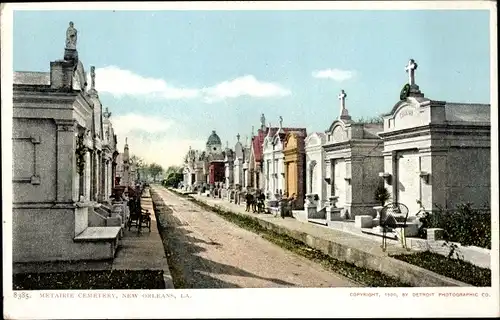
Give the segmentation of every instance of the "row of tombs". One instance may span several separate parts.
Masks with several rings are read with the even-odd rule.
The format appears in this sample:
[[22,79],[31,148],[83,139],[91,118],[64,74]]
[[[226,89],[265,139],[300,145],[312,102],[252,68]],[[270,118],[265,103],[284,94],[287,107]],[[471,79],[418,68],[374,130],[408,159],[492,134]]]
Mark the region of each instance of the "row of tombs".
[[488,208],[490,201],[490,104],[454,103],[427,99],[415,82],[416,61],[410,60],[406,69],[409,74],[409,83],[404,86],[399,100],[388,114],[384,115],[380,121],[353,121],[346,107],[346,94],[343,89],[339,95],[340,105],[340,114],[325,132],[307,133],[305,128],[285,128],[281,116],[278,127],[266,125],[265,116],[261,114],[261,125],[256,134],[252,132],[250,141],[241,142],[239,133],[234,149],[222,148],[220,137],[213,131],[208,140],[204,151],[189,150],[184,163],[183,190],[203,192],[212,189],[223,198],[233,198],[236,190],[239,197],[244,197],[245,193],[264,192],[268,204],[284,198],[293,199],[290,214],[297,219],[332,226],[338,221],[355,221],[358,228],[369,228],[378,226],[382,202],[376,200],[375,193],[385,190],[389,196],[388,202],[403,203],[409,211],[407,236],[417,233],[417,213],[421,210],[454,209],[458,204],[471,203],[476,208]]
[[76,49],[76,30],[71,22],[67,34],[63,59],[50,62],[50,72],[13,72],[13,166],[12,255],[14,263],[54,261],[108,260],[114,258],[130,214],[128,197],[139,197],[141,190],[137,188],[138,177],[129,157],[129,149],[126,141],[123,153],[118,152],[117,139],[111,120],[111,112],[104,110],[95,85],[95,68],[91,67],[88,86],[84,67]]

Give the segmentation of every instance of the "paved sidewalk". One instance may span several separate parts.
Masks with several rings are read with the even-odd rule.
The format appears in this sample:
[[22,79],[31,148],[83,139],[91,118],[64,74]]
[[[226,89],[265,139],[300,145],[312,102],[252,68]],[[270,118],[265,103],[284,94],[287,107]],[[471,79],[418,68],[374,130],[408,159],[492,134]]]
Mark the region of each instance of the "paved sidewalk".
[[124,235],[120,241],[114,260],[96,261],[56,262],[19,264],[14,265],[13,270],[14,273],[34,272],[54,272],[77,271],[119,270],[163,270],[164,274],[164,281],[167,289],[172,289],[174,288],[161,237],[157,228],[157,224],[152,205],[152,201],[149,194],[149,189],[146,189],[141,200],[141,206],[151,212],[152,223],[151,224],[151,232],[146,228],[142,228],[139,234],[136,227],[132,227],[129,232],[127,227],[124,231]]
[[173,284],[161,237],[157,227],[157,223],[152,204],[152,200],[149,193],[149,187],[144,192],[141,201],[142,208],[151,211],[151,232],[146,228],[143,227],[139,233],[136,227],[132,227],[130,231],[126,229],[119,248],[112,265],[112,269],[121,270],[125,269],[132,270],[163,270],[166,289],[174,289]]

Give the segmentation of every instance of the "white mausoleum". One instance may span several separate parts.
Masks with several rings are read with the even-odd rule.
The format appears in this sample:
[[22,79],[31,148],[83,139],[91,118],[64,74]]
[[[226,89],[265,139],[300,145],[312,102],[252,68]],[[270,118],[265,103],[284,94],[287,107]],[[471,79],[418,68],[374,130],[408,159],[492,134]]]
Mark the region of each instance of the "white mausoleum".
[[411,59],[406,68],[409,75],[409,87],[408,94],[392,108],[391,112],[384,117],[384,129],[380,134],[384,142],[384,170],[380,175],[392,196],[392,200],[404,203],[409,209],[410,215],[414,215],[420,210],[417,201],[421,201],[424,208],[431,211],[440,206],[446,209],[453,209],[458,204],[470,202],[477,208],[490,205],[490,181],[491,177],[490,146],[490,104],[453,103],[427,99],[414,81],[417,63]]

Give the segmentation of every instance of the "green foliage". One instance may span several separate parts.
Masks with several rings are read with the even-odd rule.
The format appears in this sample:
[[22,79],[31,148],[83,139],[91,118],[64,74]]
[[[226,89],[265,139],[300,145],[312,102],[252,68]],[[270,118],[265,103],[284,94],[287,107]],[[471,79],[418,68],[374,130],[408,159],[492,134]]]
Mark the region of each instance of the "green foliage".
[[410,90],[410,86],[408,83],[404,85],[400,93],[400,100],[404,100],[409,96]]
[[151,163],[148,168],[149,170],[149,172],[153,178],[154,181],[156,181],[156,177],[163,172],[163,169],[161,165],[155,163]]
[[183,179],[183,177],[182,168],[177,166],[170,166],[166,171],[166,175],[167,177],[162,181],[162,185],[165,187],[176,187]]
[[383,207],[390,198],[390,194],[388,190],[382,185],[381,185],[375,190],[374,197],[375,201],[380,203],[382,207]]
[[310,247],[301,241],[284,234],[279,233],[264,227],[260,224],[259,219],[244,215],[239,214],[224,210],[219,207],[214,208],[188,195],[184,195],[175,191],[174,192],[180,196],[188,199],[206,210],[212,211],[219,215],[226,220],[244,229],[258,234],[265,239],[281,247],[320,264],[327,269],[344,276],[364,286],[375,287],[410,287],[411,285],[402,282],[397,279],[387,276],[381,272],[359,267],[347,262],[338,260],[317,250]]
[[444,240],[449,241],[457,242],[464,246],[476,246],[491,249],[491,215],[490,210],[479,210],[473,209],[470,203],[466,203],[457,206],[455,210],[449,211],[445,211],[441,208],[433,212],[421,211],[420,220],[422,224],[419,231],[419,236],[426,237],[426,228],[440,228],[444,229]]
[[394,255],[392,257],[437,273],[444,276],[460,281],[476,286],[484,287],[485,286],[491,286],[491,270],[486,268],[482,268],[461,260],[451,259],[436,253],[426,251],[413,254]]
[[165,284],[163,278],[163,270],[104,270],[102,271],[78,271],[62,272],[40,273],[22,273],[13,275],[13,290],[67,290],[71,289],[78,290],[101,289],[165,289]]
[[366,118],[362,117],[358,119],[353,121],[354,123],[358,123],[375,124],[383,124],[383,117],[381,116],[376,116],[374,117]]
[[77,144],[76,149],[76,164],[79,175],[82,175],[84,171],[85,167],[85,156],[88,150],[88,149],[84,144],[84,137],[83,133],[79,133],[81,134],[78,134],[76,144]]

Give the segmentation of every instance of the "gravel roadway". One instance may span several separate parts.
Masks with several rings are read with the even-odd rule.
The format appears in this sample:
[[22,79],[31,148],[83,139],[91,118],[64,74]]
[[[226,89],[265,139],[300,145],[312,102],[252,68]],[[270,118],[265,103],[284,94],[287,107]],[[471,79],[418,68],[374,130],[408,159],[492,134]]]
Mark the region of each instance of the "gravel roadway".
[[284,287],[353,287],[358,285],[350,280],[325,269],[320,265],[286,250],[265,240],[252,232],[243,229],[229,222],[212,212],[205,210],[186,199],[180,197],[162,187],[155,187],[157,191],[172,212],[159,218],[168,224],[163,233],[163,240],[169,259],[170,268],[177,288],[261,288]]

